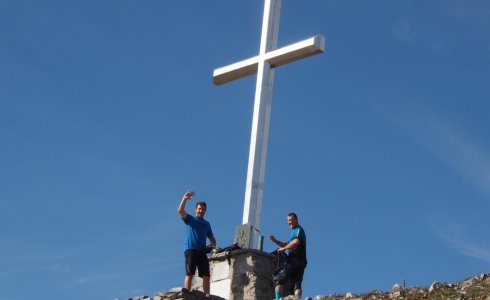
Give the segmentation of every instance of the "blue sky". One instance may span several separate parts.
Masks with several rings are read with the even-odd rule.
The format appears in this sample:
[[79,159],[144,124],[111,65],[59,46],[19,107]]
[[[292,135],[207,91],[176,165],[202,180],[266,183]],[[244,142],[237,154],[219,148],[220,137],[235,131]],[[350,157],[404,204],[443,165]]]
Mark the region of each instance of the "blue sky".
[[[0,0],[0,212],[0,300],[22,299],[26,293],[40,299],[122,299],[183,286],[183,225],[176,210],[184,190],[193,189],[208,203],[207,219],[211,222],[219,246],[232,244],[236,225],[241,224],[255,81],[254,75],[219,87],[212,85],[212,70],[258,54],[263,1],[120,1],[108,0],[68,1]],[[283,0],[278,46],[288,45],[317,34],[326,35],[326,53],[284,66],[276,70],[262,217],[262,234],[288,238],[287,213],[294,210],[307,233],[309,262],[304,281],[304,296],[385,289],[405,280],[407,286],[428,285],[433,281],[455,281],[490,270],[490,239],[488,234],[490,203],[490,5],[488,1],[425,1]],[[265,241],[265,251],[274,251],[274,244]]]

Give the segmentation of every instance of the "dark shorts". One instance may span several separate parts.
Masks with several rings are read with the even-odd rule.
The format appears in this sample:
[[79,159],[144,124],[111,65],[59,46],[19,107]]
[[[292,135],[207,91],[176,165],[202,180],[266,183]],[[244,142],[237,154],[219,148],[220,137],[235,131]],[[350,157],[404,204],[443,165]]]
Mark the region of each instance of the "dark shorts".
[[305,262],[292,260],[287,263],[287,271],[290,282],[294,290],[301,289],[301,285],[303,280],[304,271],[307,265],[307,263]]
[[210,275],[209,263],[208,258],[205,252],[201,250],[190,249],[184,252],[185,258],[185,263],[186,275],[195,275],[196,269],[197,267],[198,271],[199,277],[203,277],[204,276],[209,277]]

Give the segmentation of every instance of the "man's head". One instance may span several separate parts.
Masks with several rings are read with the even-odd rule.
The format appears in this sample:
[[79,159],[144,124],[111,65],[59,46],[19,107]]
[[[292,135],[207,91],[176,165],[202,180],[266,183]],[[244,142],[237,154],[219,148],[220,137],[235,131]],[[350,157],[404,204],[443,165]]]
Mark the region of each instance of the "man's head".
[[295,228],[298,224],[298,218],[296,214],[294,213],[289,213],[287,216],[287,221],[289,225],[291,228]]
[[200,201],[196,203],[195,212],[196,216],[200,218],[201,218],[205,215],[207,207],[205,202],[204,201]]

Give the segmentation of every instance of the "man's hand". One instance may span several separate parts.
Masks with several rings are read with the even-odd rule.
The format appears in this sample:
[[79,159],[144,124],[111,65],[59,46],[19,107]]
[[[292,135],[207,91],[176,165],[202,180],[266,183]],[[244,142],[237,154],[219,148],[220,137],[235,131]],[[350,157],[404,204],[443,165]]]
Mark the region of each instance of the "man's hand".
[[190,190],[185,193],[183,198],[186,200],[192,199],[192,198],[195,194],[195,192],[191,190]]
[[269,235],[268,238],[269,240],[275,243],[277,243],[277,240],[274,235]]

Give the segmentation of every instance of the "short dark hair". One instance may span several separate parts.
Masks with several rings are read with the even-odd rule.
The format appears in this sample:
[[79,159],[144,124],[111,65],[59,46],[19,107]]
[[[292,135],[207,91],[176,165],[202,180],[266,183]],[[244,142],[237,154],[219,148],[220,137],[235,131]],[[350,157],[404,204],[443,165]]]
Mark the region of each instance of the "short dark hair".
[[297,221],[298,219],[298,218],[296,214],[292,212],[287,215],[289,217],[294,217]]
[[200,205],[206,208],[207,210],[207,206],[205,202],[204,201],[200,201],[196,203],[196,208]]

